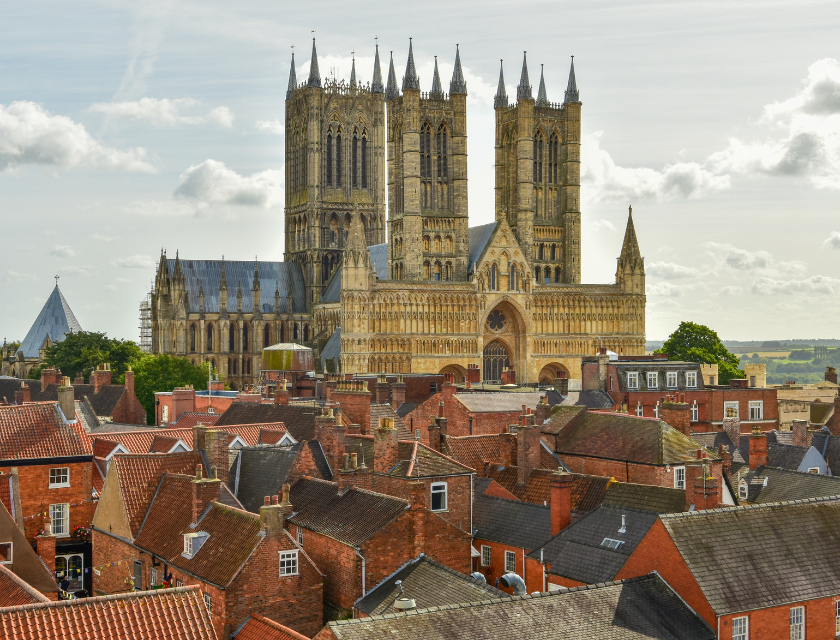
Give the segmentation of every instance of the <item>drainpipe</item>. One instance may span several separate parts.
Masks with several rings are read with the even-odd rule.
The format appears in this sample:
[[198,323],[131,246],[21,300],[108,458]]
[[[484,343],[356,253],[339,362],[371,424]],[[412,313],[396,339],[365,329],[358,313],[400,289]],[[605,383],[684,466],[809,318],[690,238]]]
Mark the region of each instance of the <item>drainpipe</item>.
[[[523,563],[522,572],[522,577],[524,583],[526,580],[526,565],[525,550],[523,547],[522,552]],[[526,594],[527,592],[527,585],[526,587]]]
[[542,569],[542,586],[543,586],[542,590],[544,593],[547,589],[546,580],[546,572],[544,560],[544,548],[540,548],[540,562]]
[[355,548],[356,554],[362,561],[362,597],[366,596],[366,562],[365,558],[361,554],[359,548]]

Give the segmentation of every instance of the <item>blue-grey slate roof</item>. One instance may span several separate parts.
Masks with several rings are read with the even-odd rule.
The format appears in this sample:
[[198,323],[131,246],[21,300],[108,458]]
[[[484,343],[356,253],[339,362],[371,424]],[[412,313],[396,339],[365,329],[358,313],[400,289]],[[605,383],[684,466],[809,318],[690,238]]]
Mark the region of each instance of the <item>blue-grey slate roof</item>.
[[321,297],[321,302],[326,304],[331,303],[336,303],[340,302],[340,294],[342,278],[341,267],[339,266],[328,283]]
[[[474,505],[474,515],[473,522],[475,538],[497,542],[512,547],[532,550],[543,544],[551,537],[550,507],[491,496],[487,496],[477,490]],[[480,481],[476,479],[476,490],[481,485]]]
[[322,360],[333,360],[340,357],[341,353],[341,328],[337,327],[326,343],[321,353]]
[[[294,313],[306,313],[305,284],[300,264],[293,262],[270,262],[258,261],[262,312],[274,312],[275,290],[279,287],[279,313],[288,313],[287,296],[291,292]],[[204,308],[206,312],[218,312],[220,307],[219,289],[222,260],[189,260],[181,259],[180,263],[185,279],[189,302],[189,312],[199,312],[199,291],[203,287],[204,297]],[[224,261],[227,286],[227,312],[237,312],[237,293],[241,285],[242,295],[242,312],[253,313],[253,299],[251,289],[254,278],[254,261]],[[166,259],[166,267],[170,276],[174,274],[175,259]]]
[[388,280],[388,245],[386,242],[381,244],[373,245],[368,247],[372,263],[377,279],[382,280]]
[[38,352],[48,334],[53,343],[64,341],[65,333],[83,331],[81,327],[57,285],[56,285],[20,346],[19,351],[23,351],[24,357],[38,357]]
[[478,259],[479,259],[490,239],[490,238],[498,223],[494,222],[469,228],[469,262],[468,271],[472,272]]

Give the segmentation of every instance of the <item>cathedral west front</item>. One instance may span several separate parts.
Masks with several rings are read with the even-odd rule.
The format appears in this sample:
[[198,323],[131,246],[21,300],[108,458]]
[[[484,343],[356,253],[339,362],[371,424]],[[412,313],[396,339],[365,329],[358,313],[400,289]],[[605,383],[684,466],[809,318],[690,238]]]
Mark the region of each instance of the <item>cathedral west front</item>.
[[355,61],[349,83],[320,78],[314,40],[309,77],[298,84],[293,57],[285,105],[285,258],[284,262],[172,259],[162,254],[152,295],[152,351],[210,361],[235,389],[257,381],[262,348],[282,341],[309,345],[333,367],[348,373],[453,373],[462,380],[468,367],[478,367],[485,382],[499,382],[504,369],[514,369],[517,382],[549,382],[558,377],[579,378],[581,356],[592,355],[599,346],[628,356],[645,353],[645,272],[630,214],[618,262],[615,284],[581,285],[580,137],[582,107],[572,64],[563,103],[549,103],[542,77],[535,99],[524,59],[515,101],[508,98],[501,69],[495,104],[495,222],[470,228],[468,203],[467,92],[458,49],[447,93],[436,68],[429,91],[421,91],[411,44],[401,85],[397,81],[392,55],[384,82],[377,48],[372,80],[364,85],[356,79]]

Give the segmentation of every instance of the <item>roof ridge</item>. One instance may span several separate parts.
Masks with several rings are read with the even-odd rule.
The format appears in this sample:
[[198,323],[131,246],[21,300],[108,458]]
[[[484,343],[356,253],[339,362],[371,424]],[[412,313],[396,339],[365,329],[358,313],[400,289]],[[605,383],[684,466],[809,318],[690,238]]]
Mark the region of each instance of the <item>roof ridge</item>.
[[138,591],[100,596],[71,600],[50,601],[46,602],[6,607],[0,607],[0,613],[6,613],[29,610],[68,607],[85,607],[92,606],[98,603],[137,598],[137,599],[167,595],[196,592],[200,592],[200,587],[195,584],[186,586],[155,590]]
[[742,511],[814,503],[833,502],[840,501],[840,494],[835,495],[764,503],[744,505],[720,507],[715,509],[711,509],[663,514],[659,514],[660,519],[675,519],[679,517],[687,517],[715,513],[729,513],[737,511]]
[[9,579],[30,596],[43,602],[51,602],[47,597],[18,576],[10,569],[0,564],[0,575],[5,573]]
[[[520,505],[527,505],[540,508],[541,509],[550,509],[550,505],[543,505],[535,503],[527,502],[522,500],[505,498],[499,496],[482,494],[481,496],[476,496],[476,499],[490,499],[503,501]],[[494,479],[488,478],[490,480]]]

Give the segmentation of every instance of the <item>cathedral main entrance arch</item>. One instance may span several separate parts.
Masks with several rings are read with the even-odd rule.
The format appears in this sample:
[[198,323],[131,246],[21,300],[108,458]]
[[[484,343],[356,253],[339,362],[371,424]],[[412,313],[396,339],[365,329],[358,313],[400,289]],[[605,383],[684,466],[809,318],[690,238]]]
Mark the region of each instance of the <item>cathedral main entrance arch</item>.
[[524,376],[526,372],[524,358],[526,350],[526,327],[520,311],[510,301],[504,300],[491,309],[485,320],[483,330],[484,338],[483,342],[482,365],[483,381],[491,383],[499,383],[501,379],[501,373],[507,368],[513,368],[517,373],[517,382],[525,381]]
[[494,340],[485,346],[483,353],[483,366],[484,364],[483,378],[485,382],[495,383],[499,383],[501,379],[501,373],[510,366],[510,355],[506,346],[500,340]]

